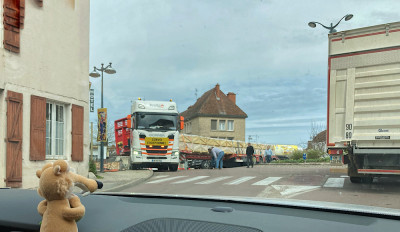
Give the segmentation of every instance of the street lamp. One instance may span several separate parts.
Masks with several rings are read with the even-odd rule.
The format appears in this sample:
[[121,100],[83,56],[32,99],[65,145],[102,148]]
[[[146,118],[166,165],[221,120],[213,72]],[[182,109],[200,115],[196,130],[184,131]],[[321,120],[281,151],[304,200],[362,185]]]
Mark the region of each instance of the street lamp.
[[[103,108],[103,72],[105,72],[108,74],[115,74],[116,72],[116,70],[112,68],[112,63],[110,62],[105,68],[103,62],[100,69],[94,66],[94,70],[89,74],[90,77],[97,78],[101,76],[101,108]],[[102,141],[100,143],[100,172],[104,172],[104,160],[103,155],[104,157],[104,145]],[[101,75],[97,72],[97,71],[101,71]]]
[[333,33],[337,31],[335,29],[344,18],[346,20],[344,21],[349,21],[353,16],[352,14],[348,14],[344,16],[337,22],[337,24],[333,26],[333,23],[331,23],[331,26],[326,26],[318,22],[309,22],[308,24],[311,28],[315,28],[317,23],[318,24],[319,24],[323,27],[329,30],[329,33]]

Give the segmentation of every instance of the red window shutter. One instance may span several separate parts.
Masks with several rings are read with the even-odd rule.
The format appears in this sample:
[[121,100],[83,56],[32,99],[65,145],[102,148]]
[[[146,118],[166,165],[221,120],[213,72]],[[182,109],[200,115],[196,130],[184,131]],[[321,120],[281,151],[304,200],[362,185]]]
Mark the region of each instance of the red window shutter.
[[84,124],[84,109],[82,106],[72,105],[72,149],[71,160],[74,161],[83,161],[83,142],[84,136],[83,132]]
[[25,1],[23,0],[4,0],[4,6],[3,4],[4,12],[4,19],[3,23],[4,27],[4,42],[3,40],[4,48],[13,52],[19,53],[20,47],[20,30],[23,26],[24,19],[24,15]]
[[45,160],[46,154],[46,99],[42,97],[31,95],[31,104],[30,141],[30,160],[33,161]]
[[22,141],[23,113],[22,115],[23,109],[22,107],[23,103],[23,94],[9,91],[7,93],[7,122],[6,145],[6,186],[11,187],[21,187],[22,181]]
[[23,29],[24,25],[25,9],[25,0],[20,0],[20,13],[19,17],[20,21],[20,28]]

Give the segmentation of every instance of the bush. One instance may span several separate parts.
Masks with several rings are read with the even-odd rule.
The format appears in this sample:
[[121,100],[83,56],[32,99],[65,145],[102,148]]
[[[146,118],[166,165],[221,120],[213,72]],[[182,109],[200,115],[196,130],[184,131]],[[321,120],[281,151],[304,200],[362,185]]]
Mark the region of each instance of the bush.
[[323,157],[324,153],[323,151],[316,150],[310,149],[308,150],[305,151],[305,152],[307,155],[307,160],[310,159],[318,159]]
[[290,159],[297,160],[303,159],[303,155],[302,151],[296,150],[295,151],[294,150],[290,156],[289,155]]
[[[308,159],[307,158],[306,163],[321,163],[330,162],[330,158],[328,157],[324,158],[314,159]],[[303,159],[293,160],[295,159],[292,159],[288,160],[282,160],[272,161],[275,163],[305,163]]]
[[89,159],[89,172],[91,172],[95,174],[96,176],[97,172],[96,164],[93,159]]

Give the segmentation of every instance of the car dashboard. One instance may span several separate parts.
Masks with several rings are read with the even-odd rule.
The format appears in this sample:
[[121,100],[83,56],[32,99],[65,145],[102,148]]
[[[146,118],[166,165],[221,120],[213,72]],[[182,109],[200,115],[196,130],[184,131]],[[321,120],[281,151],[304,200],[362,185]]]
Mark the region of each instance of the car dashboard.
[[[108,231],[142,232],[146,231],[169,232],[189,231],[193,232],[210,231],[254,232],[259,231],[355,231],[396,231],[400,226],[400,214],[398,210],[383,209],[364,207],[355,209],[351,207],[345,208],[338,204],[327,207],[321,207],[305,201],[279,200],[262,200],[247,198],[227,198],[211,196],[186,196],[118,193],[99,193],[80,198],[86,209],[85,216],[77,223],[79,231]],[[37,211],[37,206],[42,199],[35,190],[7,189],[0,189],[0,231],[39,231],[41,218]]]

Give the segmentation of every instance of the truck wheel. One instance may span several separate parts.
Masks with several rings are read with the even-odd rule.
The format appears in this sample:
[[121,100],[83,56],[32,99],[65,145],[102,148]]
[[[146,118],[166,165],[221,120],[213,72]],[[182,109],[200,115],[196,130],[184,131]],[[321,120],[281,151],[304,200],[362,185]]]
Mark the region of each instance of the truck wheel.
[[202,160],[201,167],[203,169],[210,169],[211,165],[209,161],[204,160],[203,162]]
[[169,170],[175,172],[178,170],[178,164],[173,164],[169,165]]
[[373,181],[373,177],[362,177],[361,180],[361,182],[367,184],[371,184]]
[[350,177],[350,181],[353,183],[361,183],[361,177]]

